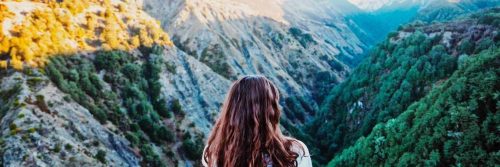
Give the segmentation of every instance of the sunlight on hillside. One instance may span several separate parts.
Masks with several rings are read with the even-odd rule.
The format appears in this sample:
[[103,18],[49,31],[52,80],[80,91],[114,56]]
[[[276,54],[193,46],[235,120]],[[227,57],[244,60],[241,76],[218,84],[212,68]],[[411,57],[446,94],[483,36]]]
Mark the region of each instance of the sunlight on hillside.
[[39,67],[45,65],[48,57],[56,55],[68,55],[77,52],[90,52],[98,50],[130,50],[142,46],[150,46],[154,44],[165,45],[172,45],[167,33],[162,30],[159,23],[141,10],[140,6],[128,2],[128,0],[120,1],[116,0],[112,1],[106,0],[102,1],[94,0],[65,0],[60,2],[45,0],[36,1],[0,1],[0,68],[4,69],[10,67],[21,70],[24,66]]

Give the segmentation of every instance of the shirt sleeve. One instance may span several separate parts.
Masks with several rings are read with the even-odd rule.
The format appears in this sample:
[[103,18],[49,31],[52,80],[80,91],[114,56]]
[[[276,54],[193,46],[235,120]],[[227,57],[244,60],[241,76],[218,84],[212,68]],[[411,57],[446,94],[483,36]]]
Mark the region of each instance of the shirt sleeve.
[[[312,167],[312,163],[311,156],[307,147],[303,142],[299,141],[298,141],[300,145],[303,149],[303,153],[301,156],[299,153],[299,158],[298,156],[297,161],[298,167]],[[301,150],[300,152],[302,152]]]
[[203,150],[203,151],[202,155],[201,160],[203,167],[208,167],[208,165],[204,157],[205,157],[205,152],[207,148],[207,146],[205,146]]

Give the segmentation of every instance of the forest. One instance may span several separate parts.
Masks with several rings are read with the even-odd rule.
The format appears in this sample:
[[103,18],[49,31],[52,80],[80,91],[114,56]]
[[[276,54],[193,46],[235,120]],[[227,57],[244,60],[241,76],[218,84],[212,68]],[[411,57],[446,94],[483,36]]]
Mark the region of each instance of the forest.
[[[346,0],[317,1],[287,0],[282,3],[256,4],[252,1],[214,0],[207,1],[173,0],[167,2],[152,0],[45,0],[17,1],[0,0],[0,166],[201,166],[201,155],[231,83],[245,75],[264,75],[276,85],[280,92],[280,128],[284,135],[296,138],[304,142],[311,153],[313,166],[496,166],[500,163],[500,106],[500,15],[499,0],[460,1],[436,0],[409,1],[401,0],[401,4],[384,1],[380,9],[363,9],[363,0],[356,4]],[[268,9],[282,9],[283,19],[274,12],[268,13]]]
[[500,116],[498,112],[499,92],[500,85],[498,81],[500,72],[499,48],[494,49],[486,50],[463,61],[458,70],[446,81],[432,90],[423,98],[413,103],[397,117],[376,125],[370,134],[357,140],[353,146],[344,150],[331,161],[328,166],[371,166],[375,164],[393,166],[434,166],[449,165],[466,166],[480,164],[487,166],[496,166],[499,158],[498,147],[500,140],[498,133],[498,126],[500,122]]
[[[370,166],[374,164],[394,166],[416,165],[435,166],[450,164],[460,165],[485,164],[490,167],[498,163],[498,147],[500,140],[498,136],[498,101],[499,85],[498,81],[499,65],[498,34],[489,34],[481,30],[482,37],[475,37],[464,31],[453,40],[457,44],[447,46],[442,43],[444,35],[428,35],[436,29],[452,29],[459,25],[478,26],[482,25],[498,31],[499,21],[498,8],[479,14],[475,14],[449,22],[429,24],[415,23],[401,26],[397,32],[390,33],[386,40],[377,45],[346,81],[335,87],[325,101],[319,114],[312,122],[304,128],[304,132],[312,134],[313,138],[323,139],[314,144],[322,154],[317,159],[321,164],[331,160],[328,158],[335,157],[328,166]],[[411,32],[409,36],[401,38],[401,33]]]

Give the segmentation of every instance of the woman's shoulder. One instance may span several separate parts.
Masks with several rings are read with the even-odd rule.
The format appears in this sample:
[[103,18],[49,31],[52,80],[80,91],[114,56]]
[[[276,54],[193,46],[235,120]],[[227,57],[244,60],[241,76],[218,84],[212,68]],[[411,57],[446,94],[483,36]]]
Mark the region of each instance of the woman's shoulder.
[[289,139],[293,141],[292,142],[291,150],[297,153],[298,155],[299,153],[299,157],[309,157],[310,155],[309,151],[306,145],[301,141],[297,139],[291,138]]
[[300,156],[297,157],[297,161],[298,167],[312,167],[312,163],[311,156],[307,147],[302,141],[296,139],[292,139],[294,140],[292,146],[291,150],[295,152]]

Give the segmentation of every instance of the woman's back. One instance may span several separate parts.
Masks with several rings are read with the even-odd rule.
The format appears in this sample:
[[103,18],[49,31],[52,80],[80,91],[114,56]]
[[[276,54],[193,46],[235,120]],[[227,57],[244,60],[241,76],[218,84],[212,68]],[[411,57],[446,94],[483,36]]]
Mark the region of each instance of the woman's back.
[[219,116],[213,128],[204,151],[202,161],[206,167],[259,167],[263,166],[292,167],[298,166],[303,167],[308,167],[312,166],[308,149],[303,143],[297,140],[283,135],[280,128],[279,124],[281,112],[279,108],[279,92],[275,85],[269,80],[262,76],[246,76],[234,82],[229,91],[224,102]]
[[[296,160],[297,164],[297,167],[312,167],[312,163],[311,156],[307,147],[304,143],[300,141],[295,139],[297,144],[292,145],[292,146],[291,150],[296,153],[298,154],[298,156]],[[273,167],[272,159],[271,158],[268,154],[264,153],[262,153],[264,162],[263,166],[268,167]],[[202,162],[204,167],[208,167],[208,165],[205,159],[203,158],[202,158]],[[205,150],[203,151],[203,155],[202,157],[205,157]]]
[[[297,167],[312,167],[312,163],[311,156],[306,145],[302,142],[298,140],[296,140],[298,144],[293,144],[291,150],[294,152],[298,154],[298,156],[296,160],[297,162]],[[273,167],[272,162],[272,161],[269,156],[270,155],[265,154],[264,157],[266,163],[266,167]]]

